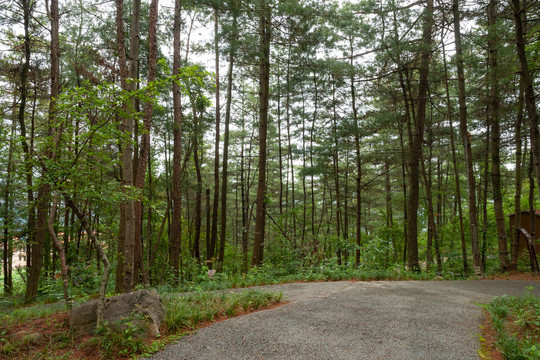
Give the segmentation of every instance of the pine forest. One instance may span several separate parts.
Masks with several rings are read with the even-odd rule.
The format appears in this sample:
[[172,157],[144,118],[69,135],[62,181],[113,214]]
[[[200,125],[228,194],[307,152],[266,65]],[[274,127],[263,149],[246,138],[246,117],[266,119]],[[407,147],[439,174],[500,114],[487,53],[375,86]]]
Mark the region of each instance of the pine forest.
[[[0,225],[3,295],[23,297],[27,303],[51,294],[61,299],[84,294],[124,293],[142,287],[194,287],[220,281],[263,283],[273,279],[308,280],[421,276],[461,278],[534,267],[533,255],[518,251],[521,232],[536,240],[533,212],[540,207],[540,133],[538,107],[540,56],[540,4],[533,0],[165,0],[63,1],[10,0],[0,3]],[[533,224],[527,231],[520,226],[525,213]]]

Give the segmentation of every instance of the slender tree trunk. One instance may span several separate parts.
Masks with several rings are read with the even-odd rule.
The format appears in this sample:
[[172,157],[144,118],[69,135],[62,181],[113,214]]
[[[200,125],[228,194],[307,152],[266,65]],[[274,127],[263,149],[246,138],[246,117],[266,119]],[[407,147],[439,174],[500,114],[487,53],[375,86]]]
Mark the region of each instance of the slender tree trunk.
[[294,245],[296,249],[296,220],[295,206],[296,202],[295,195],[295,181],[294,168],[292,148],[291,141],[291,123],[290,119],[291,105],[291,81],[290,76],[291,72],[290,68],[291,62],[291,41],[289,38],[288,53],[287,62],[286,85],[286,116],[287,132],[288,150],[287,150],[289,159],[288,160],[288,166],[290,170],[291,174],[291,209],[287,209],[288,213],[288,216],[292,215],[293,231],[293,239],[295,243]]
[[[343,212],[343,230],[342,230],[344,242],[346,244],[348,244],[349,226],[348,200],[349,196],[349,190],[348,183],[350,162],[349,153],[346,149],[345,158],[346,156],[346,161],[344,177],[344,189]],[[348,260],[349,254],[348,250],[345,250],[345,259]]]
[[[74,240],[79,238],[76,235],[76,219],[75,215],[73,211],[71,211],[70,223],[69,234],[70,241],[75,245],[76,249],[76,253],[74,257],[74,261],[78,261],[79,249],[79,242]],[[79,142],[78,137],[80,126],[80,121],[77,119],[75,123],[74,139],[74,143],[72,151],[78,151],[79,147]],[[115,122],[119,124],[118,118],[118,114],[115,114]],[[75,185],[75,191],[73,195],[75,197],[77,192],[77,188]],[[118,246],[121,243],[120,238],[118,239]],[[66,202],[66,208],[70,208]],[[111,246],[110,249],[114,249],[114,246]],[[69,252],[68,255],[69,257]]]
[[489,169],[489,156],[491,132],[491,127],[489,122],[486,129],[486,143],[484,163],[484,173],[483,177],[484,185],[482,194],[480,194],[481,189],[481,185],[480,183],[479,196],[479,204],[482,204],[483,218],[482,240],[481,247],[481,255],[482,267],[485,268],[486,264],[487,237],[488,225],[487,199],[488,195]]
[[336,213],[336,235],[338,240],[337,251],[337,261],[340,266],[342,262],[342,249],[341,230],[341,204],[340,187],[339,176],[340,172],[339,165],[339,144],[337,130],[337,116],[335,90],[335,84],[333,81],[332,88],[332,102],[333,106],[332,127],[332,134],[334,139],[333,160],[334,181],[335,191]]
[[411,150],[409,162],[409,176],[410,186],[407,220],[407,236],[408,268],[414,271],[420,271],[418,252],[418,232],[417,228],[419,187],[419,162],[422,152],[422,146],[426,114],[427,92],[428,83],[429,65],[431,54],[432,31],[433,23],[433,0],[428,0],[426,4],[427,6],[424,14],[423,35],[419,76],[418,97],[416,119],[411,146]]
[[[361,230],[361,209],[362,205],[361,198],[361,191],[362,193],[361,182],[362,173],[361,164],[360,141],[360,131],[356,101],[355,77],[353,72],[351,76],[351,103],[353,114],[354,132],[356,169],[357,173],[355,178],[356,192],[356,218],[355,222],[356,228],[355,230],[356,234],[356,241],[355,262],[357,268],[360,264],[360,249],[362,241]],[[352,37],[349,40],[350,45],[351,57],[350,64],[354,68],[354,64],[352,55],[354,50],[353,46]]]
[[237,15],[236,2],[235,0],[232,11],[234,12],[233,23],[233,31],[230,44],[231,46],[229,56],[229,67],[227,77],[227,97],[226,102],[225,125],[223,157],[222,183],[221,196],[221,207],[220,230],[220,245],[218,255],[218,267],[221,271],[223,265],[224,259],[226,236],[227,214],[227,200],[229,147],[229,127],[231,114],[232,94],[234,60],[236,52],[236,47],[235,42],[237,35]]
[[[323,187],[323,191],[321,199],[322,204],[321,205],[321,209],[318,223],[316,233],[317,237],[320,233],[324,217],[326,215],[327,211],[327,207],[326,192],[328,187],[327,178],[324,174],[321,180],[321,183]],[[323,252],[327,251],[326,250],[326,244],[324,244],[324,247]]]
[[64,195],[66,202],[73,212],[77,217],[87,233],[97,251],[102,262],[103,262],[104,268],[100,285],[98,303],[96,313],[97,311],[97,320],[96,327],[99,329],[103,324],[103,320],[104,318],[103,313],[105,302],[105,298],[108,279],[110,266],[108,258],[100,244],[94,232],[91,228],[83,212],[81,212],[72,199]]
[[[37,295],[37,293],[43,260],[44,250],[48,226],[47,225],[49,212],[51,185],[45,180],[38,189],[36,229],[35,233],[34,242],[32,245],[32,258],[25,298],[26,301],[33,301]],[[49,108],[49,136],[53,137],[53,147],[47,148],[46,153],[47,158],[52,159],[55,157],[54,150],[54,145],[58,145],[60,140],[60,131],[56,131],[55,125],[56,115],[56,99],[60,91],[59,44],[59,15],[58,0],[51,0],[50,9],[47,9],[47,13],[51,22],[51,88]]]
[[467,172],[467,176],[469,207],[469,214],[473,260],[475,275],[479,276],[483,275],[480,252],[478,234],[478,214],[476,202],[476,183],[474,175],[471,144],[471,135],[467,129],[467,113],[465,93],[465,82],[463,60],[461,41],[460,22],[459,0],[453,0],[454,28],[455,37],[456,57],[458,75],[460,126],[461,135],[465,152],[465,159]]
[[71,240],[69,234],[70,225],[69,221],[71,216],[70,208],[65,204],[64,205],[64,220],[63,229],[64,233],[63,235],[64,249],[67,257],[66,261],[69,263],[70,261],[69,257],[70,243]]
[[[442,240],[441,233],[441,228],[444,222],[444,213],[442,209],[442,197],[443,192],[441,168],[442,156],[440,151],[437,161],[437,190],[436,218],[436,231],[434,239],[435,254],[436,258],[437,269],[438,273],[442,273],[442,268],[441,245]],[[441,141],[439,137],[439,142],[438,146],[441,150]],[[439,133],[440,131],[440,121],[438,124]]]
[[[174,135],[173,156],[172,202],[171,237],[169,243],[169,265],[177,282],[180,272],[180,266],[179,268],[182,228],[182,196],[181,192],[182,176],[182,170],[181,166],[182,156],[182,125],[181,94],[179,85],[173,81],[173,108],[174,124],[173,131]],[[182,5],[182,0],[175,0],[174,20],[173,31],[174,35],[173,56],[173,75],[177,77],[181,65],[180,52],[181,11]]]
[[150,273],[152,253],[153,248],[152,235],[152,207],[154,195],[153,193],[152,174],[152,164],[151,155],[149,152],[148,157],[148,195],[147,217],[146,234],[147,243],[146,260],[146,266],[144,269],[144,283],[149,285],[150,277]]
[[[199,120],[196,118],[194,118],[195,127],[194,131],[193,142],[193,156],[197,180],[196,200],[194,217],[195,215],[195,230],[193,248],[193,254],[194,258],[198,261],[200,260],[200,239],[202,220],[202,181],[201,168],[199,158],[199,141],[198,126]],[[195,115],[195,109],[194,112],[194,117]]]
[[254,245],[253,248],[252,265],[257,266],[262,264],[265,232],[265,212],[264,214],[266,191],[266,164],[267,146],[266,142],[267,138],[269,95],[270,52],[271,29],[270,8],[265,0],[260,0],[259,39],[259,50],[260,54],[259,65],[259,158],[259,171],[257,191],[257,202]]
[[[30,65],[30,58],[31,54],[30,43],[30,35],[29,30],[34,6],[32,2],[28,0],[21,0],[23,10],[24,32],[24,62],[21,70],[20,79],[20,101],[18,115],[18,119],[20,130],[20,139],[24,155],[25,173],[27,190],[28,210],[27,255],[27,267],[30,271],[32,267],[32,246],[35,242],[36,220],[33,186],[33,168],[31,158],[33,138],[33,125],[30,135],[30,145],[29,145],[26,132],[25,115],[28,92],[28,76]],[[30,292],[36,292],[29,294],[27,288],[27,294],[33,298],[37,295],[37,286],[32,288]]]
[[445,78],[445,84],[448,113],[452,159],[455,183],[456,203],[458,210],[462,256],[463,268],[464,273],[468,274],[469,271],[468,266],[466,244],[461,198],[461,189],[459,172],[456,154],[455,138],[453,124],[453,112],[450,99],[449,83],[449,76],[447,66],[444,41],[442,43]]
[[[426,199],[428,210],[428,237],[427,241],[426,262],[426,271],[431,270],[432,258],[432,245],[436,236],[437,231],[435,222],[434,217],[433,198],[431,188],[432,187],[431,180],[431,169],[429,169],[429,174],[426,168],[425,162],[428,161],[429,163],[428,167],[431,167],[431,159],[427,160],[422,156],[420,159],[422,174],[424,182],[424,186],[426,193]],[[431,141],[429,141],[430,147],[432,146]]]
[[280,85],[281,74],[278,69],[277,80],[277,120],[278,142],[278,153],[279,181],[280,185],[279,196],[279,208],[280,216],[283,216],[283,195],[284,191],[283,170],[283,154],[282,139],[281,126],[282,122],[281,117],[281,83]]
[[[157,237],[156,242],[151,253],[151,255],[149,261],[149,269],[151,270],[154,269],[155,260],[159,251],[162,237],[166,222],[170,217],[170,210],[171,204],[169,200],[168,199],[167,204],[167,205],[164,216],[162,217],[160,226]],[[152,273],[150,270],[149,277],[149,278],[151,282],[151,277]],[[156,272],[157,274],[157,270],[156,268]]]
[[[132,290],[134,280],[135,264],[135,201],[128,200],[121,205],[121,213],[118,261],[116,279],[117,292],[128,292]],[[124,91],[133,91],[136,86],[136,82],[128,82],[128,78],[138,79],[139,35],[140,0],[134,0],[131,22],[131,30],[129,62],[129,69],[125,49],[123,0],[116,0],[116,9],[117,43],[119,59],[121,86]],[[132,143],[134,124],[132,113],[135,108],[135,97],[130,104],[124,104],[121,128],[126,138],[122,147],[122,184],[127,196],[131,195],[131,189],[134,184],[133,157],[133,148]]]
[[[150,150],[150,135],[152,127],[153,117],[153,106],[151,102],[146,102],[143,109],[144,115],[143,128],[140,146],[140,151],[136,165],[134,186],[142,190],[144,187],[146,172]],[[157,68],[157,32],[158,10],[159,0],[152,0],[150,7],[148,41],[149,46],[148,67],[148,76],[147,80],[149,85],[155,81]],[[134,244],[134,285],[138,284],[141,279],[141,275],[145,273],[142,254],[142,244],[141,237],[142,233],[143,211],[143,202],[140,200],[134,203],[135,219]]]
[[58,252],[61,266],[61,273],[63,285],[65,303],[68,308],[71,308],[71,303],[68,291],[69,285],[69,280],[68,276],[66,258],[64,248],[58,239],[57,234],[53,226],[56,215],[58,200],[58,194],[54,194],[53,201],[49,216],[48,225],[48,230],[51,237],[53,241],[55,247]]
[[390,231],[391,236],[390,240],[392,244],[393,248],[393,252],[392,261],[394,263],[398,260],[398,246],[394,232],[393,228],[394,228],[393,210],[392,203],[392,187],[390,177],[390,165],[389,161],[385,161],[385,180],[386,206],[386,210],[387,226]]
[[535,229],[536,214],[535,203],[534,199],[535,195],[535,190],[536,186],[535,184],[534,169],[534,165],[535,159],[534,161],[533,149],[531,152],[529,159],[528,175],[529,181],[529,195],[528,199],[529,203],[529,208],[530,226],[531,232],[530,234],[532,239],[536,239]]
[[214,46],[215,54],[216,90],[215,106],[216,108],[216,134],[214,156],[215,154],[214,163],[214,192],[212,216],[211,247],[212,256],[214,256],[217,237],[217,227],[219,203],[219,153],[220,131],[220,90],[219,67],[219,37],[218,28],[219,16],[217,6],[214,6]]
[[521,3],[520,0],[512,0],[512,4],[514,16],[516,39],[516,45],[520,66],[520,70],[522,78],[523,86],[525,90],[525,99],[526,107],[529,119],[531,136],[531,145],[535,170],[538,184],[540,184],[540,134],[538,114],[536,104],[533,80],[529,68],[525,50],[524,33],[524,23],[523,19],[525,15],[525,9],[521,7]]
[[405,234],[403,246],[403,254],[402,258],[403,266],[405,266],[407,259],[407,233],[408,235],[407,227],[408,221],[407,216],[408,212],[407,207],[408,209],[407,184],[406,153],[405,149],[404,140],[404,133],[402,121],[398,119],[398,125],[400,142],[401,156],[401,172],[403,195],[403,213],[404,217],[403,222],[403,233]]
[[514,203],[515,213],[515,228],[513,229],[514,235],[512,237],[511,260],[511,264],[510,266],[512,270],[517,270],[518,253],[520,236],[520,232],[518,229],[521,223],[521,205],[522,183],[522,168],[521,164],[522,158],[522,138],[521,129],[523,120],[524,92],[522,79],[520,78],[518,105],[518,111],[515,124],[516,161],[515,164],[515,199]]
[[302,205],[302,224],[303,224],[301,232],[301,242],[302,248],[304,247],[306,234],[307,204],[307,198],[306,175],[306,127],[305,123],[306,119],[305,102],[304,92],[302,92],[302,190],[303,194]]
[[[407,262],[407,238],[408,231],[407,227],[408,221],[407,216],[408,212],[407,207],[408,200],[407,193],[407,177],[406,160],[407,158],[404,143],[404,132],[402,120],[398,119],[398,125],[401,154],[401,165],[403,197],[403,225],[404,241],[402,257],[403,267]],[[406,113],[404,117],[406,123],[409,121],[408,108],[408,103],[406,89],[404,84],[403,75],[404,69],[400,68],[398,71],[400,86],[402,90]],[[394,30],[393,34],[395,43],[399,43],[399,36],[397,16],[397,11],[393,10],[393,24]],[[398,64],[401,64],[399,53],[398,54]],[[392,1],[392,4],[395,10],[395,1]]]
[[3,236],[4,234],[3,245],[3,254],[4,294],[7,295],[11,295],[13,290],[12,271],[13,241],[12,241],[10,229],[13,222],[13,217],[10,204],[11,202],[11,187],[12,175],[14,166],[13,155],[15,144],[16,116],[16,112],[15,112],[17,97],[15,92],[14,96],[13,107],[14,111],[13,114],[11,130],[9,142],[9,150],[7,168],[6,180],[4,192],[4,207],[3,211],[4,223]]
[[491,142],[492,146],[491,150],[492,168],[491,174],[496,224],[498,239],[499,258],[501,271],[505,271],[509,269],[507,243],[501,186],[500,163],[500,130],[499,107],[498,64],[498,41],[495,27],[497,20],[497,0],[490,0],[487,10],[488,14],[488,47],[489,55],[488,59],[489,67],[489,84],[490,82],[488,115],[492,133]]
[[212,257],[210,251],[210,243],[211,221],[211,215],[210,194],[210,190],[208,187],[205,192],[205,198],[206,220],[206,227],[205,231],[206,245],[206,259],[207,261],[212,259]]
[[[248,193],[246,190],[246,184],[244,174],[244,164],[245,142],[245,138],[243,135],[241,142],[240,165],[240,181],[241,191],[242,213],[242,253],[244,257],[244,274],[247,273],[248,267],[248,260],[247,256],[248,248],[248,212],[249,206]],[[241,118],[242,133],[245,133],[245,121],[244,116],[242,113]],[[242,109],[244,104],[244,95],[242,98]]]
[[240,240],[240,232],[241,226],[240,224],[241,220],[239,201],[239,191],[238,186],[240,179],[240,175],[238,171],[237,170],[235,180],[237,185],[236,187],[236,191],[234,192],[235,202],[235,210],[234,229],[235,227],[234,236],[234,248],[237,249],[239,248]]
[[311,188],[311,240],[313,244],[313,248],[314,256],[317,252],[317,241],[315,235],[315,231],[316,227],[315,218],[316,205],[315,198],[315,191],[314,176],[313,172],[314,166],[313,158],[314,148],[313,142],[314,138],[315,126],[316,119],[318,115],[318,85],[316,73],[314,71],[314,92],[314,110],[311,124],[310,135],[310,168],[312,169],[310,182]]
[[[406,124],[409,141],[409,147],[416,142],[415,141],[413,128],[416,128],[416,116],[413,99],[413,93],[408,72],[406,69],[406,87],[402,82],[402,90],[404,94],[405,110]],[[407,231],[410,231],[408,226],[410,222],[409,218],[411,214],[410,207],[412,194],[415,193],[416,201],[416,205],[418,208],[419,186],[413,191],[412,187],[409,185],[410,191],[409,200],[407,203],[407,210],[408,212],[406,216],[408,222],[407,227]],[[407,168],[409,176],[409,184],[411,175],[410,175],[413,171],[410,166],[410,159],[411,159],[413,150],[410,149],[408,154],[407,163]],[[418,171],[418,175],[414,176],[420,180],[419,167],[419,160],[414,160],[418,162],[416,170],[414,172]],[[407,241],[407,251],[409,251],[409,244]],[[407,255],[407,261],[410,255]],[[418,253],[417,249],[415,253]]]

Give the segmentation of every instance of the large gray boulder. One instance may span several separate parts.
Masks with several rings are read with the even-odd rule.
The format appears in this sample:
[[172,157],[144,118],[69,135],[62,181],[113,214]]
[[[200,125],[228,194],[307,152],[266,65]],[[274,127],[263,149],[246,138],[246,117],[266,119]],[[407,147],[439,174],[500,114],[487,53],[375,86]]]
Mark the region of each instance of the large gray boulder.
[[[165,316],[165,310],[159,294],[154,290],[142,290],[129,293],[123,294],[105,299],[104,308],[104,321],[113,326],[124,326],[129,323],[139,328],[146,329],[148,336],[157,338],[160,334],[159,329],[164,322]],[[70,314],[70,327],[75,335],[91,334],[96,330],[98,300],[93,300],[73,309]]]

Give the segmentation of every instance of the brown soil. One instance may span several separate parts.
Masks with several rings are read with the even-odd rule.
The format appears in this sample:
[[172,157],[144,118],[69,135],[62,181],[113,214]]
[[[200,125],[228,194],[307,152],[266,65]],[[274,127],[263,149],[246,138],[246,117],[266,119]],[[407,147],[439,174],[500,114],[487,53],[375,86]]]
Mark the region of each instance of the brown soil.
[[[51,344],[57,341],[65,332],[69,327],[69,312],[65,311],[52,314],[44,318],[30,319],[20,323],[12,324],[7,327],[0,326],[1,339],[0,346],[0,359],[37,358],[39,353],[45,353]],[[63,349],[59,349],[61,354],[66,351]]]
[[511,271],[503,273],[499,274],[491,275],[485,277],[484,280],[520,280],[535,281],[540,280],[540,276],[536,274],[529,272],[525,272]]
[[[46,337],[52,335],[56,333],[58,328],[63,328],[69,325],[69,312],[65,311],[49,315],[48,317],[44,318],[33,319],[26,322],[10,326],[8,334],[16,335],[18,332],[21,336],[33,333],[39,333]],[[16,340],[22,340],[21,338]]]
[[480,324],[481,332],[480,343],[481,347],[479,351],[479,355],[481,359],[490,360],[503,360],[503,357],[496,347],[495,343],[496,341],[496,331],[492,328],[490,316],[488,312],[484,310],[484,317],[481,326]]
[[208,321],[202,322],[197,325],[195,329],[185,329],[185,331],[196,331],[231,318],[246,315],[251,313],[260,311],[265,310],[273,309],[290,303],[291,302],[286,301],[274,304],[273,304],[264,308],[260,308],[255,310],[253,309],[248,309],[244,311],[243,309],[239,310],[235,312],[234,316],[230,317],[224,315],[214,318],[213,321]]

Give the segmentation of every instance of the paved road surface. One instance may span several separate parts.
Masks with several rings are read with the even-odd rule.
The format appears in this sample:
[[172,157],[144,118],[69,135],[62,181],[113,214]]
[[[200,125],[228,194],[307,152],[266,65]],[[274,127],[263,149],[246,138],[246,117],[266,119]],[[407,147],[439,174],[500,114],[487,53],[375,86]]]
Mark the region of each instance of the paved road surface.
[[477,351],[480,345],[477,339],[482,312],[477,302],[486,302],[499,294],[520,295],[529,284],[535,287],[534,293],[540,297],[540,281],[481,280],[477,281],[402,281],[297,283],[262,287],[276,291],[282,291],[289,304],[269,310],[262,311],[224,321],[204,329],[171,345],[151,359],[215,359],[219,360],[240,359],[333,359],[407,359],[454,359],[459,360],[478,359]]

